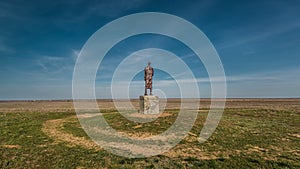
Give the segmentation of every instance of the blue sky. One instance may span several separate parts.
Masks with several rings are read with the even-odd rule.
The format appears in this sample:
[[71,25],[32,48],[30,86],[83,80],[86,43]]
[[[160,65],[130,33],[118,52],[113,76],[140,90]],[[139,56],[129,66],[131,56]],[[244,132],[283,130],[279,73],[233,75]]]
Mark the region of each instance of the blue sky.
[[[72,98],[72,75],[77,56],[85,43],[92,34],[106,24],[113,20],[126,15],[141,12],[162,12],[176,15],[191,22],[204,32],[215,47],[223,64],[227,79],[228,97],[300,97],[300,91],[300,2],[286,0],[244,1],[221,0],[189,1],[128,1],[124,0],[116,1],[91,1],[75,0],[66,2],[29,0],[25,1],[9,0],[0,2],[0,55],[1,59],[0,66],[0,100],[29,99],[65,99]],[[189,65],[198,80],[202,97],[210,97],[209,79],[201,61],[197,59],[185,45],[171,38],[158,35],[147,34],[131,37],[117,44],[105,57],[99,68],[96,79],[96,95],[100,98],[110,98],[109,84],[114,70],[121,61],[133,52],[147,48],[159,48],[173,52]],[[154,85],[158,96],[164,92],[169,97],[178,97],[178,86],[172,84],[173,78],[165,72],[157,70]],[[143,92],[142,73],[140,72],[134,78],[130,90],[130,97],[136,97]],[[142,60],[141,67],[145,66],[148,61]],[[178,76],[185,76],[184,72]],[[176,28],[170,27],[170,31]]]

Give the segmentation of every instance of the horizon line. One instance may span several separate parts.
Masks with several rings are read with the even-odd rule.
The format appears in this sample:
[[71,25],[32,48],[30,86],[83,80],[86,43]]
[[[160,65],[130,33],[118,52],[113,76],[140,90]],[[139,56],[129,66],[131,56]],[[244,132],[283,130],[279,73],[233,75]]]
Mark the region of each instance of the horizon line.
[[[202,98],[181,98],[177,97],[163,98],[159,98],[162,99],[201,99],[199,100],[204,99],[240,99],[300,99],[300,95],[299,97],[235,97],[217,98],[204,97]],[[75,99],[70,98],[66,99],[0,99],[0,102],[21,101],[29,102],[42,101],[73,101],[71,102],[78,100],[95,100],[93,99]],[[140,98],[114,98],[116,99],[108,98],[99,98],[95,99],[98,101],[103,100],[137,100]]]

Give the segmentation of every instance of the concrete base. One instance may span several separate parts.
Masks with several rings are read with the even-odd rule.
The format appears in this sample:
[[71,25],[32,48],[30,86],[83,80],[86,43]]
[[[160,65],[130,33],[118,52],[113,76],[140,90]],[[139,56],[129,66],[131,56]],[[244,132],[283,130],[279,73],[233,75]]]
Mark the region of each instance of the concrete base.
[[145,114],[159,114],[159,100],[157,96],[147,95],[143,96],[140,96],[139,105],[140,103],[140,113]]

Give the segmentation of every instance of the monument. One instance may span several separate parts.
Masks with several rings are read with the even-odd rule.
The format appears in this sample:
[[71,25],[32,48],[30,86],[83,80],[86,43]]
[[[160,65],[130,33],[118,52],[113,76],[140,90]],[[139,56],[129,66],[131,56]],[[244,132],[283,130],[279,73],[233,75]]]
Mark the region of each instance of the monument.
[[[151,64],[150,60],[144,70],[145,90],[144,95],[145,96],[140,96],[139,105],[140,103],[140,112],[144,114],[159,114],[159,100],[157,96],[153,96],[152,93],[152,78],[154,75],[154,69],[150,66]],[[150,91],[150,95],[146,94],[149,92],[147,92],[148,88]]]

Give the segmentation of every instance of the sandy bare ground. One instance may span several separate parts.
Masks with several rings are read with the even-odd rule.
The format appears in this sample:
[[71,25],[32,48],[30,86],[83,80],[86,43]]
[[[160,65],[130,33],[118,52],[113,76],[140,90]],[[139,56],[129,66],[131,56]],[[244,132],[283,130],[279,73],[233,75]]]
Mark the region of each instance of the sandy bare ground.
[[[74,108],[72,100],[46,100],[44,101],[0,101],[0,112],[29,112],[27,111],[34,112],[74,112]],[[292,110],[300,112],[300,98],[288,98],[286,99],[226,99],[226,108],[260,108],[267,109],[284,110]],[[163,100],[161,99],[160,101],[162,105],[166,102],[166,109],[179,109],[181,101],[180,99],[171,99]],[[112,109],[116,109],[112,100],[107,99],[105,100],[98,100],[99,109],[102,110]],[[206,109],[210,107],[211,101],[210,99],[200,99],[200,109]],[[138,99],[130,100],[132,105],[138,110],[139,103]],[[184,102],[192,102],[196,101],[193,99],[183,99]],[[129,100],[124,100],[125,103]]]

